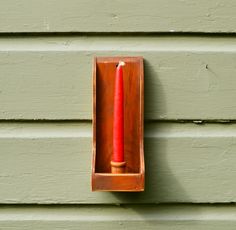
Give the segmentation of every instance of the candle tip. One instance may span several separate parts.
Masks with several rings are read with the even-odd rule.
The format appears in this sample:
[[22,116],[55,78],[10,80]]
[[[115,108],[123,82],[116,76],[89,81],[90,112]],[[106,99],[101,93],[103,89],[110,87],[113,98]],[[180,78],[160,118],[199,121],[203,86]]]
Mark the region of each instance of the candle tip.
[[125,62],[121,61],[120,60],[118,66],[125,66]]

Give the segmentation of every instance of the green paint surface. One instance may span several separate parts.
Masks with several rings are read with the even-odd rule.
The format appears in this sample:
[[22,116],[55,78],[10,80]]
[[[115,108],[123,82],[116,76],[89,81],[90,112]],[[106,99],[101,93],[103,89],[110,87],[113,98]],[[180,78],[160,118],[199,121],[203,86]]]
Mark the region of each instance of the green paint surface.
[[90,36],[74,36],[70,37],[50,36],[43,37],[31,36],[27,37],[0,37],[0,65],[1,69],[0,82],[0,119],[27,119],[32,120],[43,119],[58,120],[83,119],[90,120],[92,116],[92,64],[94,56],[125,55],[144,56],[145,80],[145,119],[152,120],[172,120],[183,119],[198,120],[221,119],[225,120],[236,119],[236,108],[234,104],[236,79],[236,41],[234,37],[216,36],[178,36],[174,37],[168,36]]
[[145,123],[145,137],[144,144],[145,148],[146,180],[145,193],[125,193],[91,192],[91,182],[92,128],[90,123],[70,122],[2,122],[0,128],[0,147],[1,151],[0,158],[0,203],[48,203],[108,204],[125,203],[150,203],[177,202],[216,203],[235,202],[235,195],[236,187],[234,182],[236,175],[234,168],[236,161],[236,142],[235,124],[212,124],[198,125],[189,123],[155,122]]
[[135,205],[115,206],[75,206],[58,206],[54,207],[46,206],[17,206],[19,207],[3,206],[0,209],[0,224],[2,229],[23,230],[40,229],[44,230],[59,229],[77,230],[78,229],[96,229],[100,230],[107,229],[129,229],[133,230],[138,229],[148,229],[152,230],[156,229],[167,230],[190,230],[188,229],[198,230],[203,229],[218,230],[222,229],[231,230],[235,229],[236,220],[235,209],[233,205],[226,206],[222,205],[181,205],[143,205],[139,206]]
[[235,1],[229,0],[200,0],[196,1],[192,0],[128,0],[113,1],[107,0],[52,0],[48,1],[28,0],[23,0],[19,1],[15,0],[2,1],[0,11],[0,32],[95,32],[187,32],[236,32],[236,20],[235,15],[236,5]]
[[[116,1],[102,0],[51,0],[47,1],[29,0],[0,1],[0,198],[0,229],[25,230],[38,229],[42,230],[65,229],[71,230],[84,229],[119,229],[202,230],[235,229],[236,220],[235,207],[232,203],[236,202],[235,166],[236,162],[236,108],[235,104],[236,92],[236,42],[235,38],[236,26],[236,2],[231,0],[145,0]],[[94,56],[143,56],[145,73],[145,152],[146,180],[145,193],[131,193],[91,192],[92,119],[92,64]]]

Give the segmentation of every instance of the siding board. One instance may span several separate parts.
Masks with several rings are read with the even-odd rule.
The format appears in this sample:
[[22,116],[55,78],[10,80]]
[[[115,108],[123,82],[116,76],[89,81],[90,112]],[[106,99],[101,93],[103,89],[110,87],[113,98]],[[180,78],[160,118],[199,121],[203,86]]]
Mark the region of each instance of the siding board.
[[236,134],[235,130],[236,124],[213,124],[199,125],[188,123],[180,124],[176,123],[154,122],[145,124],[145,150],[146,172],[146,191],[142,193],[129,194],[125,193],[91,192],[90,182],[92,147],[92,131],[90,123],[70,122],[2,122],[0,128],[0,203],[40,203],[44,204],[59,203],[96,204],[139,203],[180,202],[212,203],[217,202],[236,202],[236,188],[235,181],[236,173],[235,169],[236,155]]
[[234,88],[236,81],[236,41],[234,37],[218,37],[178,36],[174,37],[166,36],[139,36],[135,37],[127,36],[93,36],[89,37],[83,36],[61,37],[8,37],[1,37],[0,42],[0,119],[21,119],[35,120],[39,119],[58,120],[90,120],[92,116],[92,61],[94,56],[123,55],[135,56],[142,55],[145,60],[145,119],[150,120],[221,120],[236,120],[236,107],[232,98],[236,98],[236,92]]
[[138,229],[183,230],[193,229],[194,230],[206,229],[213,230],[218,230],[222,229],[231,230],[235,229],[236,219],[236,210],[234,206],[230,205],[227,207],[223,205],[181,205],[143,205],[139,206],[131,205],[119,206],[121,207],[100,205],[92,206],[71,206],[73,207],[64,206],[49,207],[41,206],[22,206],[16,207],[2,206],[0,209],[0,224],[2,229],[20,230],[39,229],[43,230],[62,229],[74,230],[79,229],[94,229],[99,230],[112,228],[113,229],[128,229],[133,230]]
[[2,1],[0,11],[0,32],[7,32],[11,33],[16,32],[202,32],[213,33],[217,32],[232,33],[236,33],[236,20],[235,13],[236,5],[235,1],[229,0],[210,0],[206,1],[202,0],[198,1],[190,0],[148,0],[144,1],[140,0],[132,0],[128,1],[122,0],[118,1],[100,0],[96,1],[90,0],[52,0],[48,1],[26,0],[19,1],[15,0]]

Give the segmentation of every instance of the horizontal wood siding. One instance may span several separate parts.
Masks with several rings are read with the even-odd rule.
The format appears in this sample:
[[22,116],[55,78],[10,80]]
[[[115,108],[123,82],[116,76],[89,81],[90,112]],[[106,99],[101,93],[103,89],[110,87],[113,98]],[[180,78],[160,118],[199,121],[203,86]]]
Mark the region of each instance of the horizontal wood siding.
[[70,203],[87,204],[148,203],[171,202],[195,202],[199,203],[230,202],[236,202],[235,166],[236,160],[236,124],[211,124],[199,125],[188,123],[153,122],[145,124],[145,149],[146,171],[146,190],[142,193],[125,193],[91,192],[90,178],[91,174],[92,131],[90,123],[70,122],[2,122],[0,126],[0,203]]
[[20,1],[14,0],[2,1],[0,11],[0,32],[99,32],[210,32],[214,33],[217,32],[236,33],[236,18],[235,13],[236,9],[236,5],[235,1],[229,0],[202,0],[198,1],[190,0],[148,0],[144,1],[138,0],[122,0],[118,1],[100,0],[96,1],[92,0],[52,0],[48,1],[28,0],[22,0]]
[[202,229],[215,230],[234,230],[236,222],[236,210],[234,205],[230,205],[227,207],[223,205],[160,205],[146,205],[136,206],[132,205],[124,206],[93,206],[74,206],[70,207],[66,206],[47,207],[43,206],[20,206],[16,207],[4,206],[0,207],[0,225],[2,229],[21,230],[25,230],[38,229],[42,230],[63,229],[73,230],[82,229],[96,229],[100,230],[112,228],[116,230],[121,229],[128,229],[132,230],[141,229],[148,229],[152,230],[156,229],[167,230],[198,230]]
[[[234,230],[236,225],[236,193],[236,5],[236,1],[229,0],[90,0],[0,0],[0,163],[0,229],[23,230],[39,229],[44,230],[64,229],[71,230],[86,229],[103,230],[107,229],[188,230]],[[139,193],[91,192],[92,124],[92,69],[94,56],[144,56],[144,117],[145,191]]]
[[39,119],[62,120],[77,119],[88,120],[92,119],[92,62],[94,56],[123,55],[143,55],[145,62],[145,120],[175,120],[179,119],[202,120],[236,120],[236,108],[235,104],[236,92],[235,88],[236,82],[236,41],[234,37],[184,36],[139,36],[135,37],[129,36],[74,36],[62,37],[58,36],[40,37],[35,36],[23,37],[4,37],[0,37],[0,65],[1,69],[0,80],[0,119],[24,119],[35,120]]

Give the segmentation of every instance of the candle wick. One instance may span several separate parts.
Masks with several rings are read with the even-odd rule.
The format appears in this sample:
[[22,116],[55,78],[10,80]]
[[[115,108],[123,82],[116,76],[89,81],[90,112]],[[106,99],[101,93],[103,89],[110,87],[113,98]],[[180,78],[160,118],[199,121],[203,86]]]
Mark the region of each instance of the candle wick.
[[125,66],[125,62],[121,61],[120,60],[117,66],[116,64],[117,67],[121,66]]

